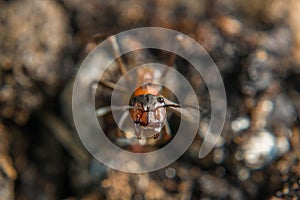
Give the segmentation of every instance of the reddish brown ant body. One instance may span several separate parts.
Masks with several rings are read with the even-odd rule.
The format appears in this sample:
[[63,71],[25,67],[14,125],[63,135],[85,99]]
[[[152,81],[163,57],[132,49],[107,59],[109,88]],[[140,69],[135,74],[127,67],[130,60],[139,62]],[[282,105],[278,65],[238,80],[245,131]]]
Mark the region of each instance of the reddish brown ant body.
[[[158,69],[151,67],[144,66],[138,68],[136,72],[136,88],[131,97],[129,101],[129,106],[124,106],[120,108],[106,107],[99,108],[96,112],[98,117],[101,117],[114,109],[125,111],[123,116],[127,117],[129,115],[134,124],[134,128],[135,134],[138,139],[142,139],[143,133],[147,132],[147,135],[153,135],[154,139],[158,138],[161,132],[164,127],[166,132],[169,136],[171,135],[167,120],[167,107],[176,108],[181,108],[181,105],[174,103],[166,98],[162,94],[162,86],[156,83],[161,83],[163,79],[166,74],[166,71],[162,71]],[[119,48],[115,37],[110,37],[111,40],[117,62],[122,75],[123,75],[127,72],[122,60],[120,59],[119,52]],[[114,83],[108,82],[102,82],[102,84],[109,87],[114,88]],[[168,65],[171,66],[175,60],[174,57],[171,57]],[[187,106],[196,109],[200,110],[191,106]]]

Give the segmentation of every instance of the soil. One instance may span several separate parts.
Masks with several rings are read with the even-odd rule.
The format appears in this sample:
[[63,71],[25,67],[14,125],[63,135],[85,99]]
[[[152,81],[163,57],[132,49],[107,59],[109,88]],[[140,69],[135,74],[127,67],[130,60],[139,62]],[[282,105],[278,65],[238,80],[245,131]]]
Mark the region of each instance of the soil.
[[[77,0],[0,0],[0,199],[172,199],[300,199],[300,2],[296,0],[241,1],[237,0],[186,0],[121,1]],[[130,29],[145,26],[163,27],[179,31],[191,37],[201,44],[217,65],[225,85],[227,100],[227,114],[222,134],[213,150],[203,159],[198,159],[198,151],[204,136],[199,134],[190,148],[175,162],[169,166],[151,173],[131,174],[111,169],[95,160],[82,145],[74,128],[72,116],[72,91],[73,81],[80,64],[92,49],[108,36]],[[210,119],[210,100],[204,83],[194,73],[184,60],[177,58],[175,64],[201,94],[200,105],[209,112],[203,114],[199,125],[200,133],[204,133]],[[110,100],[110,90],[105,88],[97,93],[99,107]],[[146,54],[164,62],[171,56],[165,52],[151,50]],[[141,147],[128,141],[125,149],[138,152]],[[106,126],[109,133],[117,130],[109,118]],[[126,66],[132,62],[132,54],[124,57]],[[109,134],[112,141],[121,135]],[[164,145],[160,142],[156,147]]]

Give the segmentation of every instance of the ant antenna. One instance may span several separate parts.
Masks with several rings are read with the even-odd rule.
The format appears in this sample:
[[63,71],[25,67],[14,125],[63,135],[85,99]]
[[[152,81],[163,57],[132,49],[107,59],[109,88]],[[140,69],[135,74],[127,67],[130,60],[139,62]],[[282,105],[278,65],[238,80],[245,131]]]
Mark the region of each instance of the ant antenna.
[[201,112],[204,112],[202,108],[190,105],[186,105],[182,106],[179,104],[167,104],[160,106],[156,107],[156,109],[163,107],[164,107],[168,108],[166,107],[179,108],[191,108],[197,110]]

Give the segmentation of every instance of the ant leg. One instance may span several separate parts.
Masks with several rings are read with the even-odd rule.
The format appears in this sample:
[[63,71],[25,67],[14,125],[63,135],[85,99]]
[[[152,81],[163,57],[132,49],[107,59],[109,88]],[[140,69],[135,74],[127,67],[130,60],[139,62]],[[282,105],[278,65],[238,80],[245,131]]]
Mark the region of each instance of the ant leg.
[[105,106],[103,107],[102,107],[96,110],[96,113],[97,117],[102,117],[111,112],[112,112],[111,106]]
[[122,116],[120,120],[119,119],[118,128],[118,134],[121,135],[121,132],[122,128],[120,128],[124,125],[123,124],[128,116],[129,116],[129,111],[125,111]]
[[127,73],[127,70],[123,61],[120,55],[120,49],[117,41],[115,36],[111,36],[113,37],[110,37],[110,40],[112,44],[113,50],[114,55],[117,61],[119,68],[120,71],[122,75],[123,75]]
[[[128,72],[123,61],[120,55],[120,49],[117,41],[115,36],[111,36],[109,39],[112,45],[114,57],[115,57],[120,71],[121,73],[121,75],[123,75]],[[115,89],[117,89],[122,92],[126,92],[127,91],[126,87],[119,86],[117,87],[116,83],[109,81],[105,81],[99,80],[99,82],[92,83],[97,85],[101,84],[104,85],[104,86],[114,90]],[[95,37],[95,41],[100,38],[102,39],[107,35],[100,34],[93,36]],[[96,88],[96,86],[92,85],[92,87]]]
[[[125,92],[128,90],[124,87],[120,86],[117,87],[116,83],[109,81],[104,81],[100,80],[100,81],[96,83],[96,82],[92,84],[98,85],[102,85],[113,90],[118,90],[120,92]],[[91,86],[94,87],[96,88],[96,86]]]
[[[123,61],[120,55],[120,49],[116,39],[115,36],[111,36],[109,39],[112,45],[114,57],[115,57],[118,65],[118,67],[121,73],[121,75],[123,75],[128,72]],[[92,89],[96,89],[99,84],[103,85],[104,86],[113,90],[117,89],[117,90],[121,92],[125,92],[127,91],[126,87],[119,86],[117,87],[116,83],[109,81],[98,80],[100,81],[92,83]],[[102,34],[101,37],[102,39]],[[96,35],[95,37],[97,37]]]
[[[91,98],[95,98],[94,97],[96,93],[97,87],[98,85],[102,85],[113,90],[115,90],[119,92],[125,93],[127,90],[126,88],[121,86],[117,87],[116,88],[116,84],[112,82],[108,81],[101,81],[101,79],[98,83],[98,81],[94,81],[91,83],[90,90]],[[104,110],[107,110],[107,108],[103,108],[103,111],[102,109],[99,115],[102,115],[101,112],[102,114]],[[98,109],[99,110],[102,108]]]
[[[170,67],[174,67],[177,55],[175,53],[171,53],[173,54],[171,55],[166,63],[166,65]],[[165,82],[165,80],[162,80],[165,78],[169,68],[166,68],[162,73],[162,74],[161,78],[160,83]],[[180,42],[182,42],[183,37],[181,36],[183,35],[177,34],[175,40],[176,40]],[[178,44],[177,46],[175,41],[174,44],[173,49],[175,52],[178,47]]]
[[116,111],[120,111],[124,112],[124,111],[128,112],[128,109],[132,108],[132,106],[106,106],[102,107],[96,110],[96,113],[97,117],[102,117],[111,112],[114,110]]

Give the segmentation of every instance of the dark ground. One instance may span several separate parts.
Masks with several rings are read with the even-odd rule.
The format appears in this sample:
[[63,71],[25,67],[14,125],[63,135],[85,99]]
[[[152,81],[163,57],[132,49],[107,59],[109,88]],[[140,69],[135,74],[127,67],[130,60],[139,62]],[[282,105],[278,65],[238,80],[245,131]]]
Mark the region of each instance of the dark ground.
[[[8,1],[0,0],[0,199],[200,199],[300,199],[300,5],[298,0],[273,0],[261,1],[222,0],[204,1],[189,0],[119,1],[113,0],[109,2],[94,0],[16,0]],[[197,150],[203,138],[198,136],[189,150],[177,161],[165,169],[145,174],[129,174],[109,169],[93,160],[81,145],[73,128],[70,111],[71,99],[69,91],[77,69],[86,55],[96,44],[94,39],[95,34],[113,34],[129,29],[143,26],[156,26],[174,29],[186,34],[197,40],[207,51],[218,66],[225,84],[228,104],[227,117],[220,142],[208,156],[200,161],[197,157]],[[206,125],[208,119],[204,116],[202,126]]]

